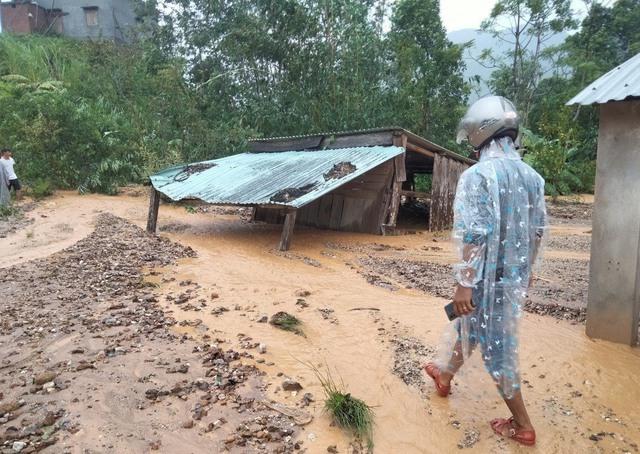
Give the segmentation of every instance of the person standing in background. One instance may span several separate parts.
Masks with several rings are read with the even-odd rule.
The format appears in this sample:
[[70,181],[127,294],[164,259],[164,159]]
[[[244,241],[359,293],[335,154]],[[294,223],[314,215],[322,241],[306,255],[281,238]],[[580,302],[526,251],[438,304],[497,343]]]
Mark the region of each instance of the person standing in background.
[[13,188],[15,192],[15,197],[16,201],[21,200],[21,185],[19,180],[15,172],[14,168],[15,162],[12,156],[12,149],[5,147],[1,149],[2,155],[0,158],[0,162],[8,180],[8,184],[7,185],[9,189]]

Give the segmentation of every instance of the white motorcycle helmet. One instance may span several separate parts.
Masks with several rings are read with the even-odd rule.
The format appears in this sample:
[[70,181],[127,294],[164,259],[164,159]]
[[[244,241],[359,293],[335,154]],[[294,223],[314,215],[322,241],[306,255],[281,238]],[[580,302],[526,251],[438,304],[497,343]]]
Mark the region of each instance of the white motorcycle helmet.
[[480,99],[470,106],[467,112],[460,122],[458,127],[457,138],[457,143],[467,140],[474,149],[478,150],[488,143],[491,139],[506,136],[510,136],[515,142],[518,137],[520,118],[513,103],[507,99],[501,96],[488,96]]

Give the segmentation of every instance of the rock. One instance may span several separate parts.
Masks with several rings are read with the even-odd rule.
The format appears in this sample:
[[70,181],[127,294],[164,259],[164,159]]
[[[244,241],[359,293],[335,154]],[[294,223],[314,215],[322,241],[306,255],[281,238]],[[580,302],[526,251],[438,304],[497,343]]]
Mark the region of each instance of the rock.
[[181,366],[177,368],[173,368],[167,369],[166,373],[181,373],[185,374],[187,373],[189,369],[189,365],[187,364],[182,364]]
[[327,452],[335,454],[338,453],[337,447],[336,445],[332,445],[327,447]]
[[53,381],[56,387],[57,388],[61,390],[67,389],[68,387],[68,386],[65,381],[60,378],[61,377],[56,377]]
[[262,343],[261,342],[258,346],[258,349],[259,353],[263,354],[266,353],[267,349],[267,348],[266,344]]
[[302,407],[306,407],[307,406],[312,402],[314,402],[314,398],[313,394],[308,392],[304,394],[300,402],[300,406]]
[[0,416],[2,416],[7,413],[9,413],[21,407],[23,403],[20,401],[16,399],[8,402],[0,403]]
[[57,376],[57,373],[53,371],[45,371],[35,376],[34,380],[34,384],[38,385],[42,385],[48,382],[52,382]]
[[106,357],[113,357],[118,355],[122,355],[126,354],[126,349],[122,347],[116,347],[114,348],[108,348],[104,349],[104,353]]
[[227,421],[223,419],[217,419],[211,424],[213,424],[213,428],[217,429],[221,427]]
[[15,441],[12,446],[12,449],[16,452],[21,452],[27,445],[27,443],[20,441]]
[[207,416],[208,412],[199,404],[197,404],[195,409],[193,413],[193,419],[197,421],[201,420],[203,417]]
[[102,320],[102,323],[108,326],[117,326],[119,323],[118,319],[114,317],[107,317]]
[[286,391],[297,391],[303,389],[302,385],[300,383],[289,378],[287,378],[283,381],[282,385],[282,389]]
[[45,416],[45,417],[42,421],[42,425],[45,426],[50,426],[54,425],[59,416],[55,413],[51,411],[49,411]]

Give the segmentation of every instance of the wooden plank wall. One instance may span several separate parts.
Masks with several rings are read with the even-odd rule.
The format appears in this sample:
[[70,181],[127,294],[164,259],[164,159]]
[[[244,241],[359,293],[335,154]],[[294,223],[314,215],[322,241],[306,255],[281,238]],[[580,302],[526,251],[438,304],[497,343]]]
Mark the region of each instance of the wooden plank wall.
[[437,154],[435,158],[432,185],[429,230],[433,231],[449,229],[453,223],[453,204],[458,180],[460,176],[470,165],[455,161],[444,156]]
[[323,229],[328,229],[377,234],[381,234],[381,223],[385,215],[385,197],[388,189],[389,175],[393,170],[392,160],[380,165],[361,176],[347,183],[343,186],[299,209],[296,224],[307,225]]

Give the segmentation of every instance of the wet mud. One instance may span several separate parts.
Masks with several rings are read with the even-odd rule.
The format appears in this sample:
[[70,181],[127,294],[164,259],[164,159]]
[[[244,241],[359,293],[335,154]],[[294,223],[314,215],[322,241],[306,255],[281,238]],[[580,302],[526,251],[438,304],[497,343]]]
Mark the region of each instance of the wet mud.
[[[342,432],[323,410],[324,391],[317,374],[331,375],[338,385],[375,408],[374,452],[521,452],[523,448],[494,435],[487,421],[508,414],[477,356],[455,380],[450,398],[438,398],[422,368],[435,352],[446,318],[442,309],[452,295],[452,249],[446,232],[430,233],[416,227],[413,235],[382,237],[296,227],[291,252],[276,251],[281,227],[247,222],[246,210],[183,204],[161,204],[158,236],[144,232],[148,203],[144,189],[130,188],[125,195],[110,197],[61,193],[46,201],[23,205],[17,216],[0,222],[0,245],[4,258],[0,311],[0,453],[281,452],[365,452],[365,447]],[[522,329],[523,391],[539,438],[531,452],[638,452],[640,411],[635,383],[640,370],[639,350],[588,338],[584,334],[590,238],[590,203],[551,206],[552,226],[546,259],[531,290]],[[281,313],[294,315],[304,336],[281,329],[268,322]]]

